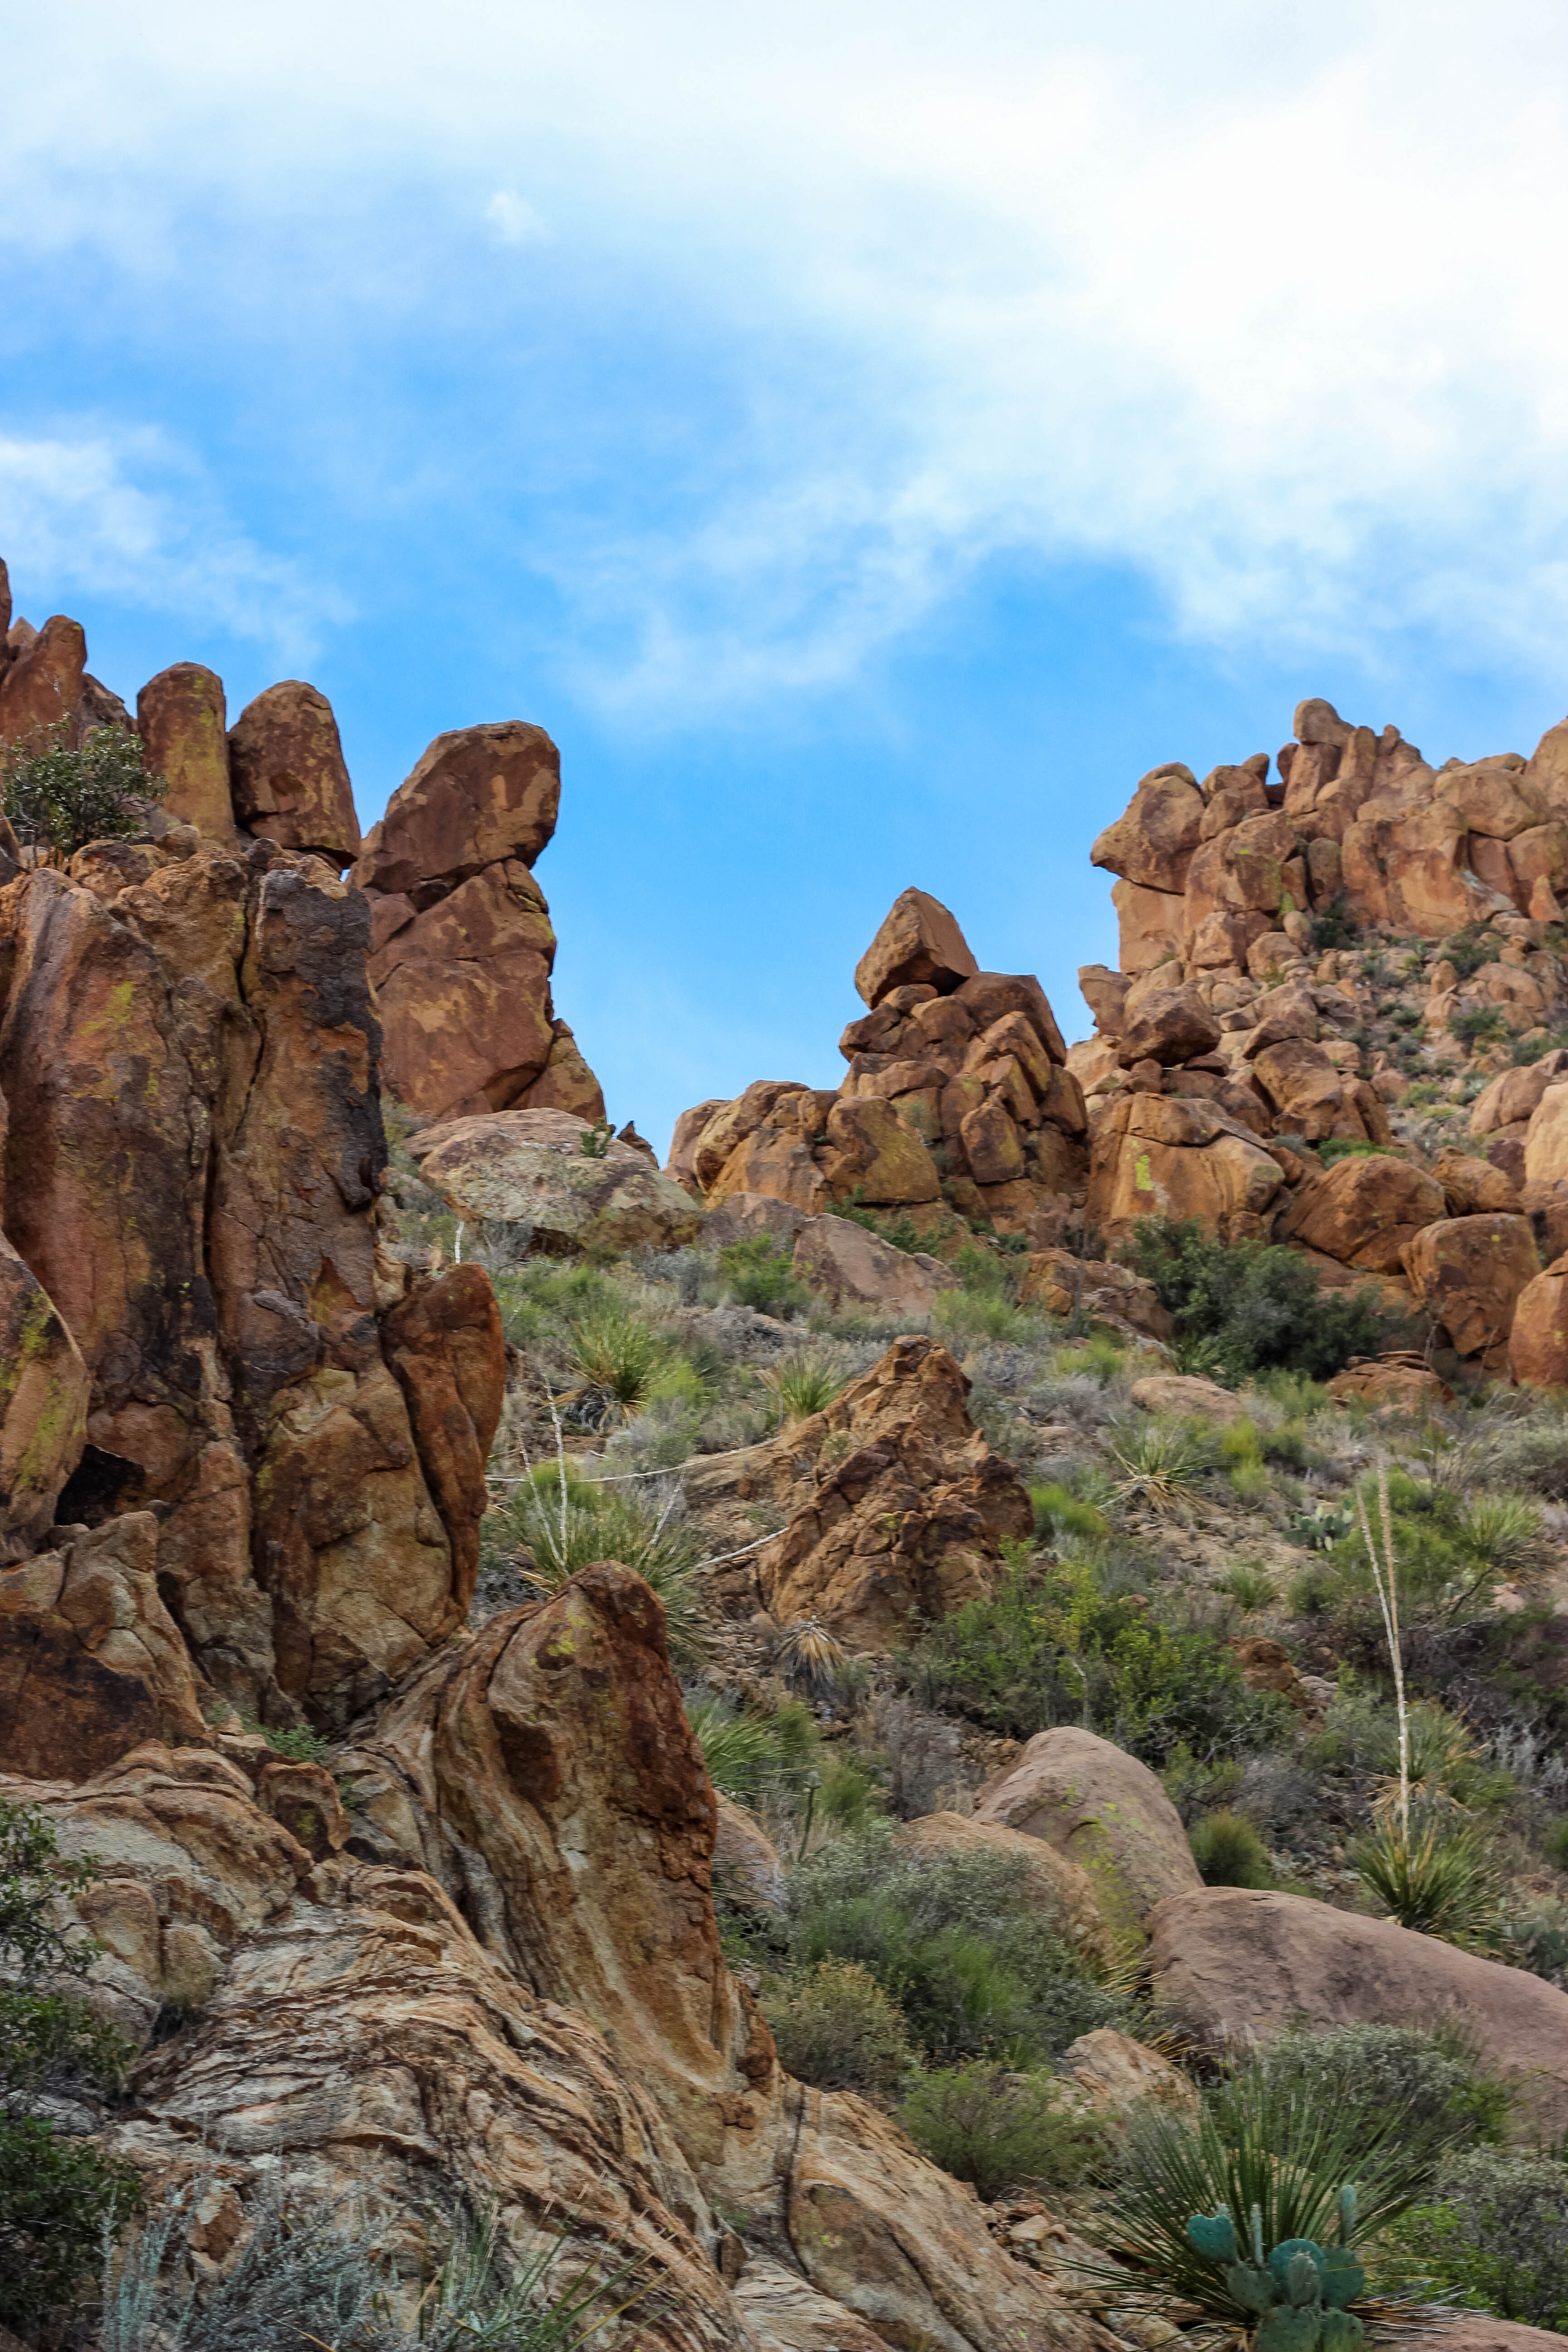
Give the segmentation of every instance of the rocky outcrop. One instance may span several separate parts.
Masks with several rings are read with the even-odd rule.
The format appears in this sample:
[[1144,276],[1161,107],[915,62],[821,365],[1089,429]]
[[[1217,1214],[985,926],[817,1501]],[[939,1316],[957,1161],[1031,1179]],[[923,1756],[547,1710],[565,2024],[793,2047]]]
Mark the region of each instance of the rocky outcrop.
[[426,1129],[409,1140],[423,1179],[462,1220],[500,1222],[531,1228],[532,1247],[560,1256],[596,1249],[618,1255],[642,1247],[678,1247],[696,1238],[703,1215],[686,1192],[660,1173],[645,1152],[592,1128],[587,1121],[564,1110],[529,1108],[458,1118]]
[[1136,1930],[1156,1904],[1202,1885],[1180,1818],[1153,1771],[1126,1751],[1086,1730],[1059,1727],[1030,1738],[1018,1760],[980,1791],[974,1819],[1042,1840],[1075,1862],[1089,1878],[1107,1927],[1123,1934]]
[[958,1279],[948,1266],[926,1254],[902,1252],[850,1220],[826,1214],[807,1223],[795,1241],[794,1262],[796,1271],[838,1313],[862,1305],[921,1318],[929,1315],[944,1290],[952,1288]]
[[1085,1106],[1050,1006],[1033,977],[980,972],[951,911],[922,891],[902,893],[857,969],[856,985],[870,1011],[847,1027],[839,1043],[849,1072],[837,1094],[790,1082],[757,1080],[734,1099],[682,1114],[667,1172],[716,1207],[736,1192],[770,1195],[815,1218],[844,1202],[987,1221],[999,1232],[1026,1234],[1041,1247],[1056,1244],[1080,1197],[1087,1169]]
[[[104,2137],[161,2188],[212,2175],[219,2261],[237,2239],[263,2167],[283,2166],[292,2193],[325,2203],[350,2194],[374,2212],[405,2277],[417,2278],[435,2186],[496,2212],[522,2242],[542,2227],[563,2237],[565,2262],[647,2263],[651,2291],[607,2341],[628,2352],[699,2352],[792,2340],[755,2333],[749,2314],[840,2324],[836,2341],[987,2346],[1015,2342],[1089,2352],[1094,2335],[1033,2273],[994,2246],[973,2197],[922,2161],[891,2124],[854,2098],[805,2091],[781,2072],[766,2026],[724,1966],[710,1893],[716,1807],[666,1654],[659,1604],[637,1577],[610,1565],[588,1570],[549,1604],[503,1617],[416,1676],[363,1743],[337,1759],[352,1833],[300,1842],[301,1799],[245,1738],[176,1750],[149,1742],[77,1790],[5,1780],[5,1795],[37,1799],[58,1827],[63,1852],[100,1857],[80,1913],[100,1941],[94,1995],[142,2050],[131,2112]],[[765,2252],[745,2296],[751,2257],[735,2224],[789,2252],[806,2296],[783,2296]],[[181,2028],[153,2042],[153,2022],[176,2003]]]
[[[377,1094],[378,1034],[365,983],[366,902],[321,862],[257,841],[243,856],[184,831],[115,865],[83,852],[69,874],[37,869],[0,889],[0,1085],[9,1107],[4,1232],[75,1341],[90,1383],[87,1448],[59,1507],[92,1524],[125,1509],[161,1506],[157,1574],[205,1676],[241,1705],[344,1721],[461,1622],[477,1507],[448,1479],[434,1493],[376,1318],[405,1285],[403,1268],[377,1266],[376,1193],[385,1153]],[[493,1301],[483,1317],[499,1363]]]
[[59,1494],[79,1461],[85,1439],[89,1381],[79,1348],[41,1285],[14,1248],[0,1234],[0,1562],[31,1552],[52,1524]]
[[[223,682],[214,672],[197,664],[180,663],[158,674],[141,689],[137,700],[137,724],[149,770],[163,777],[167,789],[163,810],[174,821],[193,824],[202,834],[217,840],[232,840],[236,828]],[[346,814],[353,820],[352,794]]]
[[1156,2000],[1187,2031],[1215,2047],[1246,2049],[1298,2025],[1318,2030],[1360,2021],[1388,2023],[1453,2020],[1472,2038],[1489,2070],[1516,2088],[1521,2127],[1551,2140],[1568,2125],[1568,2078],[1542,2055],[1568,2049],[1568,1996],[1537,1977],[1384,1920],[1371,1919],[1291,1894],[1209,1887],[1163,1900],[1150,1917],[1150,1965]]
[[1263,1237],[1267,1219],[1284,1181],[1280,1165],[1248,1129],[1214,1103],[1127,1090],[1097,1105],[1091,1123],[1091,1163],[1088,1189],[1088,1217],[1109,1239],[1123,1239],[1136,1220],[1150,1215],[1198,1220],[1227,1240]]
[[554,833],[561,791],[559,753],[544,730],[517,720],[448,731],[430,744],[367,837],[354,877],[372,901],[371,979],[384,1032],[386,1080],[394,1094],[421,1117],[438,1120],[511,1108],[554,1108],[593,1120],[604,1118],[603,1096],[565,1024],[556,1019],[549,983],[556,947],[546,902],[531,869]]
[[350,780],[331,706],[317,688],[291,679],[268,688],[247,707],[228,735],[230,788],[235,816],[244,831],[286,848],[311,852],[341,869],[359,856],[360,836]]

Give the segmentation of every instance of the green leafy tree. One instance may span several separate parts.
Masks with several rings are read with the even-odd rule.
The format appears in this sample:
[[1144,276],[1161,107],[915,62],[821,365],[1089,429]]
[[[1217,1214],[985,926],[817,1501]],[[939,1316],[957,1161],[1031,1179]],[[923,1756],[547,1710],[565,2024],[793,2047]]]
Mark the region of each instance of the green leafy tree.
[[22,846],[40,854],[44,861],[63,866],[79,849],[91,841],[133,836],[143,829],[143,810],[136,804],[162,799],[168,789],[164,778],[147,768],[141,739],[107,726],[87,730],[79,747],[71,747],[61,726],[52,730],[43,749],[15,745],[0,755],[0,805]]
[[1225,1244],[1197,1222],[1152,1218],[1138,1221],[1132,1237],[1136,1270],[1153,1284],[1161,1303],[1173,1316],[1184,1370],[1215,1373],[1233,1382],[1276,1367],[1323,1380],[1343,1368],[1352,1356],[1375,1354],[1386,1342],[1387,1319],[1371,1293],[1324,1294],[1306,1260],[1289,1247],[1256,1242]]

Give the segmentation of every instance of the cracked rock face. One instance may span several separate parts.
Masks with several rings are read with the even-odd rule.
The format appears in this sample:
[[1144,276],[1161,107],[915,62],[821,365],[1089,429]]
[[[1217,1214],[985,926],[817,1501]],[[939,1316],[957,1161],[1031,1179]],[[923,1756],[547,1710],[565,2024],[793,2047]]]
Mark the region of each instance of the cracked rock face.
[[[36,869],[0,889],[0,1082],[8,1108],[5,1237],[75,1342],[89,1385],[85,1452],[58,1506],[68,1521],[160,1505],[157,1575],[202,1672],[240,1705],[345,1722],[461,1622],[471,1580],[483,1481],[426,1406],[432,1334],[384,1347],[378,1318],[375,1199],[385,1152],[376,1085],[380,1037],[365,985],[366,905],[322,863],[259,844],[244,856],[185,837],[184,855],[145,846],[118,864],[82,852],[69,874]],[[481,1463],[500,1406],[503,1343],[488,1285],[427,1310],[465,1360],[470,1446]]]

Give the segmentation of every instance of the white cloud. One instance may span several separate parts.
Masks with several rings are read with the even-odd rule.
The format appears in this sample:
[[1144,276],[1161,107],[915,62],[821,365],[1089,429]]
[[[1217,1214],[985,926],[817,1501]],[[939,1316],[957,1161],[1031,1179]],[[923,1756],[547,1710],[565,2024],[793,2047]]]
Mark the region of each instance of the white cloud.
[[544,221],[534,207],[513,190],[499,190],[490,199],[485,209],[485,217],[491,225],[497,242],[504,246],[521,247],[542,243],[547,240],[549,233]]
[[1004,0],[962,13],[942,0],[800,0],[788,11],[718,0],[449,1],[438,43],[413,0],[277,0],[267,10],[68,0],[12,36],[0,107],[0,206],[18,238],[92,233],[127,256],[216,189],[253,215],[330,206],[331,184],[471,184],[498,244],[536,241],[543,219],[510,184],[519,166],[562,237],[667,297],[746,363],[757,416],[733,419],[722,480],[561,528],[539,559],[622,648],[600,658],[603,692],[629,705],[783,688],[851,667],[986,556],[1013,550],[1131,564],[1153,583],[1179,632],[1234,650],[1365,652],[1417,628],[1483,662],[1559,667],[1568,623],[1568,310],[1561,298],[1568,245],[1568,13],[1544,0],[1212,0],[1079,5]]
[[[184,614],[200,611],[237,635],[261,643],[287,659],[302,662],[315,650],[324,625],[348,618],[343,600],[308,583],[297,567],[265,553],[229,524],[195,463],[154,433],[121,434],[89,428],[45,438],[0,434],[0,535],[19,610],[36,601],[30,583],[47,582],[52,593],[77,589]],[[38,623],[47,615],[37,608],[28,615]]]

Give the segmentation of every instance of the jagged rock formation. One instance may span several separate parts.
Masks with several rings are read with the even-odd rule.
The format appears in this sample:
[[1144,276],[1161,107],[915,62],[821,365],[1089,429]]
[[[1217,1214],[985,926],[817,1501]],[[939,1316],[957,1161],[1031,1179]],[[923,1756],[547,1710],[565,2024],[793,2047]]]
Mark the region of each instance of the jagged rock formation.
[[660,1607],[637,1577],[607,1566],[588,1570],[550,1605],[512,1613],[416,1675],[363,1743],[338,1759],[349,1807],[314,1856],[285,1823],[290,1788],[258,1740],[222,1739],[216,1748],[145,1744],[77,1789],[5,1783],[6,1795],[37,1796],[70,1853],[91,1849],[105,1865],[81,1912],[106,1949],[94,1972],[100,1997],[142,2045],[165,2001],[185,2002],[190,2021],[142,2060],[135,2112],[106,2137],[161,2186],[214,2172],[232,2245],[261,2163],[283,2162],[301,2192],[365,2200],[409,2274],[416,2273],[432,2192],[462,2190],[521,2225],[564,2231],[570,2260],[646,2258],[654,2290],[605,2342],[670,2352],[788,2352],[801,2315],[830,2344],[925,2343],[972,2352],[1016,2344],[1091,2352],[1102,2333],[992,2241],[974,2197],[918,2158],[893,2126],[854,2096],[806,2091],[781,2072],[766,2026],[724,1965],[710,1900],[715,1804],[665,1651]]
[[560,1108],[593,1121],[604,1118],[604,1097],[566,1024],[555,1017],[549,985],[556,945],[546,902],[531,869],[554,832],[560,796],[560,753],[542,729],[514,721],[444,733],[429,746],[368,836],[354,875],[372,902],[372,979],[385,1032],[386,1076],[392,1091],[422,1117],[442,1119],[511,1108]]
[[837,1093],[772,1080],[755,1082],[738,1098],[699,1105],[678,1122],[667,1172],[714,1208],[739,1193],[771,1196],[812,1217],[847,1200],[924,1214],[945,1202],[964,1216],[992,1221],[999,1231],[1028,1234],[1039,1245],[1056,1242],[1086,1174],[1084,1107],[1055,1018],[1037,979],[980,972],[950,910],[922,891],[904,891],[856,969],[856,986],[870,1011],[846,1029],[839,1044],[850,1071]]

